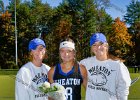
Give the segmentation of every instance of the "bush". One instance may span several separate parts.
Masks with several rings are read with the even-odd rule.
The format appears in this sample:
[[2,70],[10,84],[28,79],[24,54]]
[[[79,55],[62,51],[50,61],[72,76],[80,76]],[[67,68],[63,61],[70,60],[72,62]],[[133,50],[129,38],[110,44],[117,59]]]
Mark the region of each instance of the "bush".
[[6,61],[5,65],[7,66],[3,69],[17,69],[18,67],[14,61]]

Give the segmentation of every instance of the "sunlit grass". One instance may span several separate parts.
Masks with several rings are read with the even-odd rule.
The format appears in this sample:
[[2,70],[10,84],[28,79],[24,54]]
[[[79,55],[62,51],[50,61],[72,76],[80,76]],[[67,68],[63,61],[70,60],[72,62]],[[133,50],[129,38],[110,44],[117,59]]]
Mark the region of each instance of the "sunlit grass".
[[15,81],[14,83],[15,79],[15,76],[11,75],[0,75],[0,100],[16,100],[14,98],[14,94],[15,93],[14,90],[15,92],[14,87]]
[[[0,75],[0,100],[15,100],[15,96],[14,92],[15,94],[14,90],[15,91],[14,87],[15,89],[14,85],[15,87],[15,75]],[[131,86],[130,89],[129,99],[127,100],[140,100],[140,94],[139,96],[140,90],[140,80],[139,80]],[[140,74],[138,73],[131,73],[131,79],[133,79],[137,77],[139,77]],[[82,96],[82,100],[85,100],[85,91],[83,87],[82,88],[82,94],[81,92]]]

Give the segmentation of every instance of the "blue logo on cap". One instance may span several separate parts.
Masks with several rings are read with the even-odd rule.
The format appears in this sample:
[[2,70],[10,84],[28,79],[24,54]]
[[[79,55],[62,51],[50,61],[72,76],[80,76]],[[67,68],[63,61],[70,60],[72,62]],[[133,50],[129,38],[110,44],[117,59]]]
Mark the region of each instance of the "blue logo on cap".
[[90,45],[91,47],[94,43],[100,41],[98,42],[106,43],[107,41],[105,35],[102,33],[96,33],[92,34],[92,36],[90,38]]

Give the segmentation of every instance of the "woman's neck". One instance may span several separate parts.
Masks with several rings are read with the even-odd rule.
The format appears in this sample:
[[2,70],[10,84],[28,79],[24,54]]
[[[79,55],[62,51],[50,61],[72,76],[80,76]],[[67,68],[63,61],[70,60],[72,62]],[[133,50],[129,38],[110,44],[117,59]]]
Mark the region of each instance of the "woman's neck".
[[103,61],[108,59],[109,58],[105,55],[103,56],[96,56],[96,59],[100,61]]
[[61,62],[62,69],[71,69],[73,67],[74,63],[75,62],[63,62],[62,64]]
[[42,63],[42,61],[38,61],[34,60],[31,62],[37,67],[41,67]]

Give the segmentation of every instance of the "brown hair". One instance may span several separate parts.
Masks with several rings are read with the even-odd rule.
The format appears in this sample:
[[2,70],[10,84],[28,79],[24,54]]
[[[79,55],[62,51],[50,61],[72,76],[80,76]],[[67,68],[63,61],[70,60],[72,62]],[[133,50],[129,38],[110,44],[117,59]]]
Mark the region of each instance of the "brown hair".
[[122,62],[126,61],[118,57],[113,55],[110,51],[109,49],[108,51],[108,55],[107,53],[108,59],[116,60],[114,61],[119,60]]
[[[75,52],[74,65],[73,64],[75,73],[78,73],[78,67],[79,65],[76,58],[76,50],[72,50]],[[60,43],[66,41],[68,41],[74,43],[74,39],[73,41],[72,36],[65,36],[67,37],[63,37],[65,38],[61,40]],[[62,60],[59,54],[59,61],[62,62]]]

